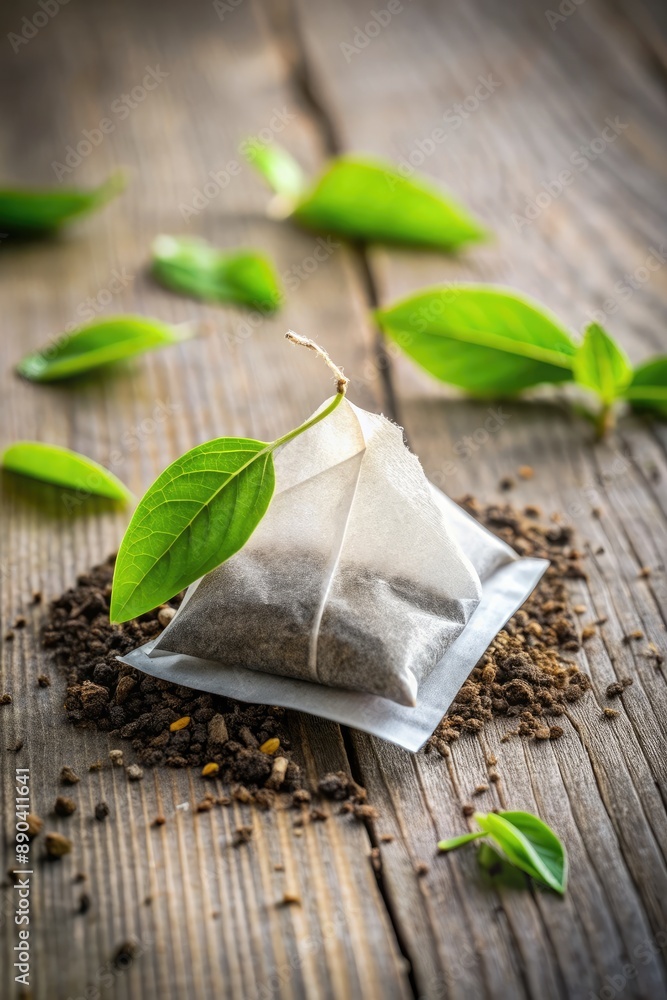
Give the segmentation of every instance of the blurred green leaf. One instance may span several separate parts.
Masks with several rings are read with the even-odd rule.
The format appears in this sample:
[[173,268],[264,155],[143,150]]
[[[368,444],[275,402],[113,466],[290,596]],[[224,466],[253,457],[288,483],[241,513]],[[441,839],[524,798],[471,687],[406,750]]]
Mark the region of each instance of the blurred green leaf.
[[24,357],[17,367],[18,372],[31,381],[48,382],[69,378],[101,366],[115,362],[143,352],[181,341],[192,335],[192,328],[187,325],[176,328],[160,322],[142,317],[128,315],[100,319],[60,337],[41,350]]
[[311,230],[339,235],[355,241],[405,244],[448,251],[455,250],[464,244],[484,239],[489,235],[463,206],[421,177],[405,177],[389,162],[350,155],[333,159],[313,184],[305,186],[300,170],[291,158],[274,143],[249,157],[258,167],[288,208],[294,221]]
[[504,811],[499,813],[475,814],[475,820],[484,831],[491,836],[510,862],[537,880],[544,883],[559,894],[564,894],[567,882],[567,857],[563,844],[549,826],[537,817],[529,813],[520,811]]
[[456,849],[485,835],[482,831],[481,833],[468,833],[447,839],[439,842],[437,846],[439,851],[446,852]]
[[414,360],[435,377],[479,396],[510,395],[540,383],[572,380],[572,366],[576,346],[559,320],[544,308],[511,290],[495,286],[460,284],[422,291],[376,313],[377,320],[386,335]]
[[632,366],[622,350],[600,325],[594,323],[588,326],[584,332],[584,338],[577,350],[573,360],[573,371],[577,383],[595,392],[606,406],[610,406],[632,379]]
[[306,185],[306,180],[300,166],[292,156],[282,147],[275,143],[267,145],[255,141],[247,140],[243,145],[243,150],[249,162],[259,170],[276,193],[294,200],[300,196]]
[[622,395],[629,400],[633,408],[642,411],[651,411],[667,419],[667,356],[658,356],[636,367],[629,384]]
[[0,188],[0,229],[12,234],[23,234],[32,235],[55,230],[79,216],[93,211],[101,207],[124,189],[125,181],[123,174],[118,171],[99,187],[89,190],[63,189]]
[[162,284],[171,289],[206,301],[236,302],[268,312],[275,310],[279,306],[282,296],[276,273],[270,261],[264,255],[251,251],[245,251],[228,253],[220,251],[204,241],[190,238],[179,238],[162,235],[154,241],[152,262],[153,274]]
[[4,469],[39,480],[74,490],[80,490],[90,494],[128,502],[133,499],[132,494],[118,478],[102,466],[87,457],[68,449],[39,442],[22,441],[9,446],[2,456],[1,464]]

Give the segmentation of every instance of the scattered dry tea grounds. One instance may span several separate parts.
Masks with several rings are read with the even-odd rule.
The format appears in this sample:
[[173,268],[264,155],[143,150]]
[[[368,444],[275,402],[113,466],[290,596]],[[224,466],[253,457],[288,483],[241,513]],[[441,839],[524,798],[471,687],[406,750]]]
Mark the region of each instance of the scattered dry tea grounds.
[[[131,742],[133,760],[125,762],[129,779],[141,780],[143,766],[198,767],[204,777],[217,777],[236,785],[236,795],[243,798],[245,788],[256,803],[269,806],[274,792],[283,791],[305,795],[304,776],[294,757],[284,708],[250,705],[159,680],[121,663],[116,658],[160,634],[181,598],[121,626],[108,622],[114,557],[78,578],[76,586],[52,603],[42,641],[67,673],[66,711],[71,722],[80,727],[92,727]],[[519,511],[510,505],[482,505],[468,495],[461,502],[466,510],[523,554],[548,558],[552,564],[534,594],[500,633],[466,682],[427,747],[447,755],[450,742],[478,731],[493,717],[512,717],[517,723],[504,739],[515,735],[533,739],[556,739],[563,733],[556,719],[590,687],[589,678],[564,656],[581,648],[575,612],[568,594],[567,580],[585,577],[569,526],[542,522],[540,510],[531,506]],[[351,802],[351,808],[362,815],[363,791],[343,775],[326,775],[320,779],[320,793]],[[114,750],[111,763],[123,764],[122,751]]]
[[574,547],[572,528],[554,521],[545,525],[539,507],[527,506],[521,512],[509,504],[483,505],[469,494],[459,501],[465,510],[509,544],[521,555],[549,559],[551,564],[535,591],[498,635],[461,689],[427,746],[447,755],[449,744],[464,734],[478,732],[493,716],[516,718],[517,725],[502,738],[504,742],[515,736],[538,739],[558,739],[564,731],[553,719],[564,714],[567,704],[579,700],[590,687],[590,679],[563,654],[578,652],[581,642],[595,634],[595,626],[585,625],[580,639],[575,615],[586,609],[573,607],[567,585],[568,580],[585,579],[586,575],[581,565],[581,552]]

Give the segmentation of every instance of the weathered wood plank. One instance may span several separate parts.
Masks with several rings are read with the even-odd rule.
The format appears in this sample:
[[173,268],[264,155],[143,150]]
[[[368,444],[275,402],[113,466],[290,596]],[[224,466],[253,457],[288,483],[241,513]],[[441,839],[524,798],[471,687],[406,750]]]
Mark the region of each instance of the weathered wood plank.
[[[401,358],[392,358],[391,374],[400,419],[429,476],[454,496],[468,490],[487,500],[497,497],[499,479],[526,463],[535,467],[535,479],[519,485],[512,498],[563,512],[590,548],[589,582],[576,585],[576,600],[591,608],[585,622],[607,614],[608,622],[579,657],[594,681],[592,695],[569,710],[565,740],[549,746],[499,743],[503,725],[484,732],[489,749],[500,758],[499,804],[536,811],[564,835],[573,862],[570,889],[565,901],[503,889],[497,895],[483,884],[471,855],[432,859],[437,838],[464,829],[460,809],[486,772],[481,748],[473,738],[453,745],[450,767],[433,755],[406,761],[400,753],[363,735],[353,735],[359,779],[367,783],[397,841],[381,848],[383,887],[423,996],[590,996],[632,964],[635,976],[624,988],[628,997],[665,989],[665,968],[661,957],[647,952],[665,926],[665,677],[644,654],[646,642],[623,645],[623,636],[637,628],[664,650],[665,434],[634,420],[624,421],[610,444],[593,448],[586,425],[550,404],[502,404],[500,430],[484,433],[489,405],[458,399]],[[310,84],[340,149],[371,151],[417,167],[451,187],[495,232],[494,242],[453,261],[427,254],[374,250],[368,256],[377,297],[382,304],[428,284],[470,279],[508,283],[534,295],[579,329],[596,311],[636,361],[664,348],[665,280],[661,260],[666,221],[661,186],[665,170],[664,89],[635,27],[600,4],[586,3],[552,31],[542,6],[529,3],[502,7],[481,2],[405,5],[365,45],[343,51],[367,19],[351,2],[319,9],[299,5]],[[634,678],[617,721],[601,720],[606,684],[624,675]],[[463,458],[460,443],[478,431],[477,448]],[[474,99],[481,77],[494,83],[485,99]],[[425,855],[431,870],[419,880],[413,866]],[[572,177],[558,191],[558,175],[566,168]],[[542,194],[533,219],[525,207]],[[654,570],[646,581],[637,578],[645,564]],[[616,115],[620,126],[602,133]],[[495,804],[487,792],[480,807]],[[434,142],[436,127],[447,136]]]
[[[241,5],[222,24],[211,3],[186,12],[175,3],[109,6],[98,2],[77,13],[66,7],[0,70],[10,100],[0,133],[5,176],[30,183],[56,183],[50,165],[109,114],[116,127],[63,181],[92,185],[121,163],[131,171],[125,196],[54,241],[3,247],[0,280],[3,304],[2,373],[2,442],[32,437],[69,445],[110,466],[139,494],[168,462],[199,441],[223,434],[276,435],[294,425],[318,405],[329,386],[311,356],[285,346],[281,335],[289,325],[322,338],[348,370],[362,368],[371,344],[353,258],[340,246],[290,294],[280,315],[270,320],[230,308],[204,307],[161,291],[145,274],[150,240],[161,231],[199,233],[224,246],[259,245],[274,257],[281,273],[304,264],[316,248],[315,238],[268,222],[262,217],[267,194],[236,151],[240,139],[280,121],[305,163],[318,161],[318,137],[273,43],[251,5]],[[369,861],[370,841],[363,825],[337,814],[296,834],[292,812],[261,813],[239,804],[197,815],[194,807],[204,790],[199,776],[159,770],[133,786],[108,764],[109,739],[99,734],[75,731],[64,721],[62,680],[51,670],[52,688],[38,689],[35,676],[46,667],[38,639],[45,606],[29,606],[33,590],[40,589],[48,601],[117,545],[127,516],[95,502],[68,510],[59,491],[5,480],[2,485],[2,609],[5,626],[25,610],[30,624],[1,648],[0,689],[13,692],[14,704],[2,708],[2,811],[5,835],[10,834],[14,762],[31,767],[34,810],[73,839],[73,854],[59,863],[36,866],[33,895],[33,997],[80,997],[90,987],[106,997],[328,997],[408,995],[406,971]],[[209,336],[138,360],[118,373],[63,387],[31,386],[11,374],[17,360],[81,316],[82,308],[111,312],[137,311],[177,322],[194,318],[213,327]],[[319,772],[348,766],[339,728],[295,715],[292,725],[306,766],[316,759]],[[67,821],[48,816],[57,793],[57,773],[66,762],[83,777],[73,791],[79,810]],[[168,74],[125,118],[113,114],[112,102],[141,83],[148,65]],[[233,160],[240,167],[187,223],[179,209]],[[2,993],[14,997],[11,923],[2,927]],[[110,964],[116,946],[128,939],[136,941],[137,957],[126,970]],[[251,844],[233,848],[234,830],[242,823],[254,827]],[[374,385],[356,395],[373,410],[381,405]],[[103,824],[93,818],[94,805],[104,799],[112,812]],[[76,916],[81,891],[90,894],[90,912]],[[4,34],[15,28],[16,14],[3,13]],[[286,890],[300,897],[301,904],[280,905]],[[4,751],[20,737],[26,742],[18,755]],[[128,276],[114,293],[113,271]],[[107,762],[103,771],[87,772],[97,758]],[[8,839],[1,849],[5,870],[10,862]],[[161,828],[150,825],[159,812],[168,820]],[[77,870],[87,873],[86,882],[72,883]]]

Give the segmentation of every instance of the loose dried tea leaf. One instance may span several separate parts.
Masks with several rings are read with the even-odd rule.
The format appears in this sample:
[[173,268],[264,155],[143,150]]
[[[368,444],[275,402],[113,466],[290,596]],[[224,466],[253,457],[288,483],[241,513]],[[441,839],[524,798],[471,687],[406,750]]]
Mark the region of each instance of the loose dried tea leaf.
[[112,473],[94,461],[78,453],[65,448],[38,442],[22,441],[9,446],[2,456],[1,465],[6,470],[70,489],[129,503],[134,497],[124,484]]
[[480,396],[513,394],[542,382],[564,382],[572,379],[572,364],[577,347],[560,321],[540,305],[509,289],[493,286],[467,284],[445,286],[420,292],[375,313],[383,332],[415,361],[435,377]]
[[422,178],[405,178],[391,163],[364,157],[346,156],[333,159],[312,185],[305,187],[299,167],[275,143],[259,152],[251,147],[248,157],[264,175],[289,209],[291,218],[308,229],[340,235],[353,240],[405,244],[451,251],[467,243],[484,239],[488,234],[464,207]]
[[273,452],[325,418],[338,406],[346,391],[347,380],[317,344],[289,332],[287,338],[317,352],[337,376],[337,393],[325,407],[299,427],[272,442],[241,438],[219,438],[192,449],[166,469],[145,494],[135,512],[121,544],[115,567],[111,608],[112,622],[123,622],[155,608],[228,559],[243,547],[265,514],[276,488]]
[[0,229],[13,234],[36,234],[55,230],[77,217],[98,209],[124,189],[126,180],[121,172],[113,174],[106,182],[92,190],[54,189],[4,188],[0,189]]
[[152,272],[159,282],[173,290],[202,300],[225,302],[236,302],[268,312],[275,310],[281,302],[282,294],[276,272],[271,262],[265,255],[252,251],[223,252],[202,240],[161,235],[155,239],[152,250]]
[[634,409],[641,411],[651,411],[660,416],[667,418],[667,356],[659,356],[640,365],[635,369],[630,383],[625,390],[624,395]]
[[17,365],[17,372],[32,381],[47,382],[70,378],[101,366],[120,361],[126,358],[187,339],[193,335],[194,327],[186,323],[177,328],[159,321],[137,316],[119,316],[100,319],[62,336],[40,351],[28,355]]

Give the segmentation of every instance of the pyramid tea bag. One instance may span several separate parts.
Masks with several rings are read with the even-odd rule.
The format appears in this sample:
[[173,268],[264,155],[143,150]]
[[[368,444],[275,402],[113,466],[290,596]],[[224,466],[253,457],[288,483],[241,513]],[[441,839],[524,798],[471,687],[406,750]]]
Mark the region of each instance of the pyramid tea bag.
[[417,459],[405,448],[400,429],[380,415],[367,413],[345,399],[335,412],[275,454],[276,491],[267,514],[242,550],[190,587],[180,610],[154,648],[233,666],[381,696],[403,705],[415,705],[419,685],[462,631],[482,596],[478,574],[448,529]]
[[363,411],[344,398],[323,418],[275,448],[275,491],[266,513],[242,548],[189,587],[177,613],[160,637],[123,656],[122,661],[160,679],[248,702],[284,706],[370,732],[415,752],[425,743],[493,638],[529,595],[548,566],[547,560],[521,557],[427,481],[417,459],[405,447],[400,429],[383,417]]

